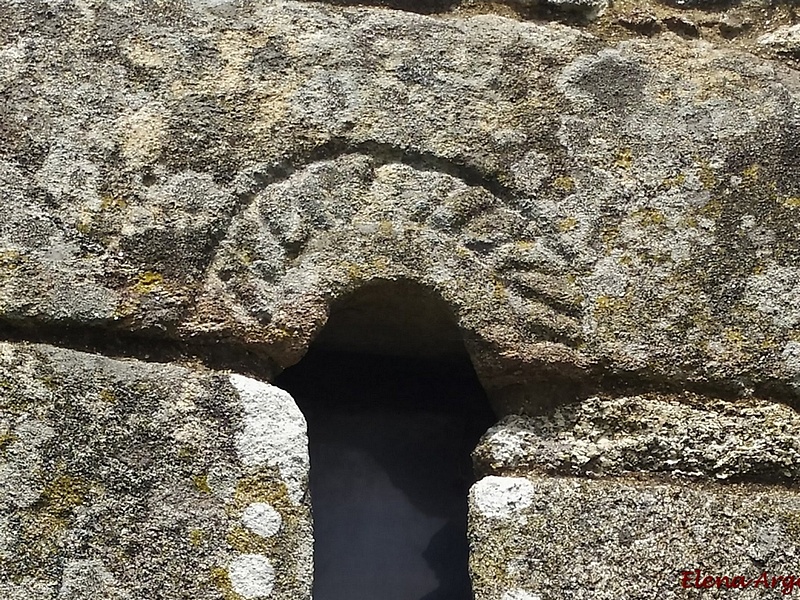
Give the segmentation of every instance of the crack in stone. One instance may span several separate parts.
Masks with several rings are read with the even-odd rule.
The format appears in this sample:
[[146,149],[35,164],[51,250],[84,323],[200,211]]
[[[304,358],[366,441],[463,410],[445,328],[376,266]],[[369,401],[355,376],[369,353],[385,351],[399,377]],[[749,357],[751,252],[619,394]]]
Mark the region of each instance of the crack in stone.
[[191,340],[183,340],[173,337],[108,328],[97,325],[91,326],[76,323],[64,324],[44,323],[34,320],[11,320],[0,316],[0,341],[17,343],[42,344],[94,354],[114,359],[130,359],[148,362],[201,365],[206,368],[219,371],[230,371],[264,380],[272,380],[280,370],[274,362],[256,346],[210,336],[198,336]]
[[[209,334],[189,340],[80,324],[51,324],[30,320],[12,320],[0,317],[0,341],[26,344],[42,344],[94,354],[114,359],[129,359],[150,362],[192,365],[221,372],[231,372],[252,377],[262,381],[273,381],[282,370],[270,356],[267,349],[256,344],[243,343],[234,339],[225,339]],[[548,373],[546,366],[534,367],[537,381],[551,380],[570,381],[575,385],[574,401],[594,395],[674,394],[687,392],[711,398],[735,400],[742,397],[743,391],[749,387],[751,396],[770,401],[783,403],[799,411],[800,404],[791,388],[786,382],[773,378],[757,382],[729,381],[694,381],[687,378],[665,378],[651,372],[621,372],[608,360],[602,360],[585,367],[572,366],[575,372],[571,374]]]

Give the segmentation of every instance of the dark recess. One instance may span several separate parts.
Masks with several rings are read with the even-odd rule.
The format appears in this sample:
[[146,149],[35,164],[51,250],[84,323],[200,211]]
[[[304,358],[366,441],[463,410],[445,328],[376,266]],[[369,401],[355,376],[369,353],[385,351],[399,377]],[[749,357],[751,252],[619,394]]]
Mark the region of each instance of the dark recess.
[[277,384],[291,393],[308,420],[311,463],[311,494],[315,524],[315,600],[469,600],[473,597],[468,574],[467,493],[474,480],[471,452],[484,432],[494,423],[494,417],[466,354],[460,360],[362,354],[311,350],[301,362],[278,377]]
[[474,480],[471,453],[483,433],[496,421],[445,303],[411,282],[381,281],[365,287],[336,304],[325,329],[303,360],[277,377],[276,384],[291,393],[308,420],[311,463],[310,485],[315,525],[315,600],[469,600],[473,597],[468,573],[467,494]]

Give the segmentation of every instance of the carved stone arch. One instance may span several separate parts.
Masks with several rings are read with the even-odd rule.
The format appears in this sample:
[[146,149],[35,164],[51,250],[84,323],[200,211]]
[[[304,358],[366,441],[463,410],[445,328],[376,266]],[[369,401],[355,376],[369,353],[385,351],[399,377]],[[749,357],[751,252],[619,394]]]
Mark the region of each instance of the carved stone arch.
[[373,153],[348,153],[307,165],[253,192],[230,222],[211,262],[205,290],[197,306],[196,315],[270,358],[277,372],[299,361],[325,324],[334,307],[359,289],[373,289],[377,282],[407,281],[427,291],[447,305],[484,386],[500,411],[528,409],[573,397],[588,373],[581,351],[581,297],[570,268],[569,249],[554,246],[543,231],[553,224],[498,185],[459,173],[452,165],[407,164],[392,154],[384,155]]

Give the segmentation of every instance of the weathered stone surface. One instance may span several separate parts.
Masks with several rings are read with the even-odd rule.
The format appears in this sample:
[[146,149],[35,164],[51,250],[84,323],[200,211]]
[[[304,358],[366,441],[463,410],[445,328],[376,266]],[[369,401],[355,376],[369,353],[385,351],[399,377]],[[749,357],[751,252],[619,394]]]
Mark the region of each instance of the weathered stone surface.
[[0,591],[11,600],[182,598],[274,598],[295,599],[310,597],[312,541],[309,508],[305,496],[308,461],[303,417],[286,392],[251,379],[184,367],[115,360],[46,346],[2,343],[0,347]]
[[608,7],[610,3],[606,0],[546,0],[545,5],[551,8],[562,11],[570,11],[589,19],[594,19],[601,15]]
[[591,398],[582,402],[561,407],[541,417],[508,416],[490,429],[474,453],[477,470],[482,473],[505,474],[536,472],[541,474],[599,476],[657,473],[703,480],[732,481],[767,481],[795,484],[800,480],[800,418],[795,410],[783,405],[752,400],[730,402],[697,398],[689,395],[679,396],[652,395],[614,398]]
[[800,58],[800,24],[796,25],[786,26],[780,28],[759,38],[759,43],[772,49],[779,54],[785,54]]
[[[762,564],[779,574],[797,573],[798,415],[776,399],[797,406],[800,399],[800,89],[794,7],[765,0],[613,3],[590,0],[492,3],[375,1],[420,12],[299,2],[0,0],[0,332],[16,339],[52,339],[73,347],[84,330],[99,355],[15,343],[0,344],[0,590],[10,598],[301,598],[309,595],[311,550],[304,423],[291,398],[262,382],[205,368],[101,359],[110,331],[137,348],[177,341],[176,348],[252,357],[267,378],[301,358],[336,306],[365,285],[379,291],[413,289],[441,301],[441,319],[409,321],[445,340],[453,318],[501,417],[474,455],[483,473],[529,477],[487,477],[472,490],[472,562],[476,594],[487,599],[690,597],[679,585],[683,568],[749,574]],[[562,19],[562,24],[524,20],[536,16]],[[787,491],[752,484],[783,481]],[[722,487],[719,479],[750,482]]]
[[613,41],[566,26],[515,21],[489,14],[449,19],[388,10],[295,3],[156,3],[131,11],[132,3],[32,3],[6,4],[0,26],[4,102],[0,154],[0,314],[7,323],[75,323],[190,339],[225,339],[250,346],[279,366],[296,362],[325,322],[330,303],[370,280],[412,279],[451,306],[484,381],[502,410],[530,410],[558,393],[535,384],[552,376],[595,382],[611,370],[636,379],[797,398],[798,382],[792,347],[798,340],[799,247],[798,72],[730,47],[666,36]]
[[677,483],[542,477],[489,477],[474,485],[470,497],[470,535],[473,545],[471,564],[475,594],[478,600],[585,599],[606,600],[658,598],[765,598],[797,590],[794,580],[767,589],[762,585],[736,589],[695,589],[696,573],[689,575],[687,588],[682,587],[683,571],[701,570],[701,581],[707,576],[758,579],[766,569],[771,587],[773,577],[798,576],[800,569],[797,529],[800,499],[795,491],[747,486],[687,486]]
[[765,570],[772,577],[800,575],[797,518],[800,500],[796,490],[800,464],[797,412],[787,406],[754,400],[722,401],[688,395],[661,395],[594,398],[557,408],[539,417],[507,416],[487,432],[474,454],[477,472],[489,475],[472,487],[470,498],[471,565],[476,599],[507,600],[521,594],[524,598],[693,598],[700,593],[716,599],[740,593],[744,598],[761,598],[778,592],[762,585],[739,589],[696,589],[697,573],[691,573],[683,586],[683,572],[701,569],[700,583],[708,576],[757,580]]

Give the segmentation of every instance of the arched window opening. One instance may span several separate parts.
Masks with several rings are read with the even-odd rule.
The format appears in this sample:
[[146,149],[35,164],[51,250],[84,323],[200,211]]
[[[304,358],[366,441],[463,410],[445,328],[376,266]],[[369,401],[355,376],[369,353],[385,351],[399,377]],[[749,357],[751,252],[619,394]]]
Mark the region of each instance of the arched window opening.
[[451,316],[442,302],[414,283],[385,281],[366,286],[334,306],[328,324],[300,363],[284,372],[276,383],[291,393],[308,419],[311,462],[310,486],[315,526],[315,600],[470,600],[472,596],[468,572],[468,549],[466,533],[468,487],[474,482],[470,454],[480,437],[495,420]]

